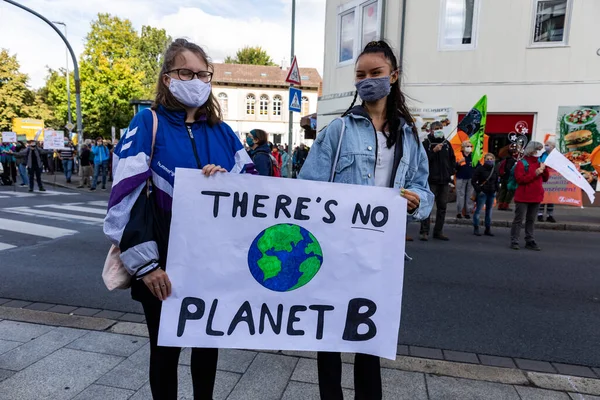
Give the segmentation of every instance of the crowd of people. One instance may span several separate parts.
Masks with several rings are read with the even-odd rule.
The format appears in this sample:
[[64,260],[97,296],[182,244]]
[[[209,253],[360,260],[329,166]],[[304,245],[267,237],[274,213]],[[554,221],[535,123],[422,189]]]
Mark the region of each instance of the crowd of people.
[[102,183],[101,190],[106,190],[107,180],[112,182],[112,154],[114,146],[108,141],[99,136],[94,143],[88,139],[82,145],[79,152],[71,140],[65,140],[63,148],[54,150],[43,149],[43,142],[32,140],[26,142],[20,141],[13,143],[1,143],[0,148],[0,161],[3,169],[0,175],[0,183],[6,186],[17,185],[17,172],[21,180],[20,187],[29,187],[29,192],[33,191],[34,185],[34,178],[38,183],[39,191],[45,191],[41,177],[42,172],[52,175],[58,172],[64,173],[67,185],[72,183],[72,175],[79,173],[82,178],[80,184],[77,188],[87,187],[92,191],[96,190],[97,184]]
[[247,133],[245,147],[247,152],[254,164],[259,175],[265,176],[289,178],[296,178],[308,156],[309,148],[303,143],[293,149],[292,155],[291,170],[289,163],[289,150],[287,145],[276,145],[268,141],[268,133],[260,129],[255,129]]

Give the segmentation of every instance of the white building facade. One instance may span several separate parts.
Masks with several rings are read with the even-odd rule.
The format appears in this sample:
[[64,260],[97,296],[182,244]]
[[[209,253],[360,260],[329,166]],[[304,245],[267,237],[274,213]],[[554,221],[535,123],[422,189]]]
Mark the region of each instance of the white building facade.
[[[267,132],[272,143],[284,145],[288,144],[289,120],[289,85],[285,81],[288,71],[279,67],[229,64],[214,64],[215,71],[212,83],[213,93],[220,103],[224,119],[244,142],[246,134],[253,129],[261,129]],[[300,73],[303,84],[299,87],[302,91],[302,113],[294,113],[293,126],[293,146],[303,143],[309,144],[313,141],[306,138],[304,129],[300,125],[301,118],[316,112],[321,78],[316,69],[307,69],[301,68]]]
[[486,132],[490,137],[490,150],[502,147],[509,132],[514,131],[516,122],[525,122],[532,137],[539,141],[556,131],[558,106],[600,105],[600,1],[596,0],[327,0],[323,94],[319,102],[319,127],[348,108],[354,93],[354,67],[357,56],[366,43],[375,38],[387,40],[401,57],[403,88],[411,106],[419,108],[451,107],[457,112],[455,122],[484,95],[488,95],[488,128]]

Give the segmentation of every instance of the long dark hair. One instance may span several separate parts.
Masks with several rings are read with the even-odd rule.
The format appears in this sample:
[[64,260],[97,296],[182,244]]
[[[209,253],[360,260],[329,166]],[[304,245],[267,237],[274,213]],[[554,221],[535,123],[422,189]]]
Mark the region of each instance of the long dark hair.
[[[412,125],[412,130],[415,138],[418,142],[418,133],[414,125],[412,117],[406,104],[406,99],[400,88],[401,82],[401,71],[399,71],[398,78],[395,83],[392,84],[390,93],[387,97],[386,106],[386,122],[384,126],[388,126],[390,134],[387,138],[387,144],[388,148],[393,147],[401,134],[400,129],[401,118],[407,123]],[[392,66],[392,72],[398,70],[398,61],[392,49],[388,43],[382,40],[369,42],[357,59],[366,54],[383,54]],[[350,106],[343,116],[347,115],[354,106],[358,96],[358,91],[356,91],[352,102]]]
[[[184,105],[179,102],[172,94],[167,86],[163,83],[163,76],[172,69],[177,58],[183,51],[188,50],[195,54],[207,64],[209,70],[213,72],[213,66],[205,51],[199,46],[184,39],[180,38],[173,41],[167,49],[165,53],[162,67],[158,77],[156,92],[156,97],[152,105],[153,110],[161,105],[170,110],[185,110]],[[217,100],[211,91],[208,99],[204,105],[197,110],[195,117],[196,121],[204,114],[207,120],[210,125],[215,125],[222,121],[222,115],[220,106]]]

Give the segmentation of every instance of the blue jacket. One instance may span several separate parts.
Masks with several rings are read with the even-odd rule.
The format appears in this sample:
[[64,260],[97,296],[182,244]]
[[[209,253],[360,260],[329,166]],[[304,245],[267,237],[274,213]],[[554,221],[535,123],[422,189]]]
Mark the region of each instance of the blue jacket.
[[107,147],[103,145],[101,146],[93,145],[91,151],[94,156],[93,158],[95,163],[101,163],[109,160],[110,154],[110,152]]
[[264,176],[271,176],[272,162],[270,156],[271,152],[269,144],[267,142],[253,150],[249,150],[249,155],[259,175]]
[[[343,139],[339,160],[336,166],[334,182],[373,186],[375,182],[375,170],[377,143],[375,129],[368,115],[362,106],[357,106],[351,110],[349,114],[344,117],[346,128]],[[422,220],[428,218],[433,206],[434,196],[429,188],[428,179],[428,159],[424,149],[413,133],[412,127],[403,121],[402,125],[402,142],[398,143],[396,154],[402,158],[396,161],[397,167],[390,186],[397,189],[404,188],[419,195],[420,199],[420,207],[409,216],[415,220]],[[342,125],[341,120],[337,119],[320,132],[311,149],[298,178],[319,181],[329,181],[339,141]]]
[[[115,148],[113,158],[114,179],[104,226],[104,233],[121,251],[121,260],[130,274],[140,277],[158,268],[159,262],[164,262],[168,240],[174,181],[176,168],[199,168],[209,164],[219,165],[232,173],[255,173],[252,163],[239,139],[227,124],[222,122],[211,127],[206,121],[196,121],[191,127],[194,139],[189,136],[185,122],[186,116],[185,112],[171,111],[159,106],[157,111],[158,125],[151,166],[148,165],[152,149],[153,116],[150,110],[143,110],[134,117],[127,132]],[[144,191],[148,178],[152,178],[152,208],[154,216],[154,223],[148,223],[145,207],[147,203]],[[159,216],[163,223],[157,233],[156,223]],[[198,158],[197,162],[192,145],[195,145]]]

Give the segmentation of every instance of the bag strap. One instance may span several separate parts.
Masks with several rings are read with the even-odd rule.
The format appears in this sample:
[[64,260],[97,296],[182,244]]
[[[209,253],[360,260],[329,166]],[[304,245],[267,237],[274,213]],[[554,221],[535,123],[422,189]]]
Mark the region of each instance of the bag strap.
[[341,120],[342,124],[342,128],[340,134],[340,136],[336,153],[330,176],[329,182],[333,182],[335,178],[336,173],[335,172],[340,155],[343,138],[345,131],[345,121],[343,117],[340,117],[339,120]]
[[[151,108],[149,109],[152,114],[153,120],[152,137],[151,152],[150,157],[148,161],[148,167],[150,168],[154,153],[158,124],[158,120],[156,112],[152,109]],[[146,196],[149,197],[150,195],[150,184],[152,179],[151,175],[146,182]]]

